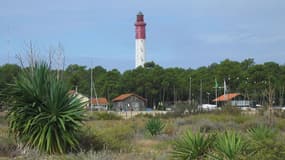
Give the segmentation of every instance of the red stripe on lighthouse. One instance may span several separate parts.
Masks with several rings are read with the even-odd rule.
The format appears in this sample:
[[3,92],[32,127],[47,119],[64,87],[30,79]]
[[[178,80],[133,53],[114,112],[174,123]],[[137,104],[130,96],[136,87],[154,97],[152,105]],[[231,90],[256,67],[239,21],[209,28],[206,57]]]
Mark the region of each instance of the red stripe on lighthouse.
[[135,24],[136,28],[136,39],[144,39],[146,38],[145,29],[146,23],[144,21],[144,16],[140,11],[137,15],[137,19]]

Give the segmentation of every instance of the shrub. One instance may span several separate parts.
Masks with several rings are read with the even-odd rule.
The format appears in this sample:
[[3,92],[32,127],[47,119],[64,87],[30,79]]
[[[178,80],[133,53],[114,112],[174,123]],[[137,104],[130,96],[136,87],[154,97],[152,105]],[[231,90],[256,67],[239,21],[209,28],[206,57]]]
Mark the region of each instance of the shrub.
[[8,109],[8,117],[10,132],[14,134],[24,145],[32,148],[36,148],[47,153],[63,153],[70,149],[76,149],[78,144],[78,140],[76,135],[84,118],[84,104],[77,98],[68,94],[68,88],[65,86],[63,81],[56,79],[56,77],[45,62],[40,62],[25,70],[23,68],[15,82],[15,84],[11,85],[8,93],[10,97],[11,106]]
[[155,116],[151,114],[144,114],[140,113],[136,115],[135,114],[135,118],[153,118]]
[[115,125],[112,127],[101,130],[96,131],[96,133],[95,133],[98,137],[103,143],[104,147],[104,149],[112,150],[125,151],[129,151],[132,147],[130,144],[130,142],[135,132],[131,125]]
[[199,127],[200,132],[206,133],[218,131],[224,130],[225,127],[219,122],[213,122],[207,119],[202,119],[204,120],[199,121],[198,120],[196,125]]
[[85,152],[90,151],[96,151],[104,149],[104,143],[102,139],[96,135],[95,131],[93,131],[89,126],[88,128],[84,128],[78,135],[78,139],[80,139],[79,144],[79,146],[80,150]]
[[176,127],[174,125],[172,121],[168,121],[164,129],[164,133],[168,135],[169,136],[170,136],[174,135],[176,131]]
[[268,138],[273,139],[274,136],[275,138],[276,133],[277,133],[275,129],[270,128],[264,125],[257,125],[259,126],[248,129],[248,133],[251,139],[257,142],[262,141],[268,139]]
[[221,110],[217,111],[223,114],[234,115],[236,116],[241,114],[241,110],[238,108],[234,106],[228,105],[226,105],[222,107]]
[[[117,151],[130,151],[130,149],[132,149],[131,141],[135,135],[137,124],[132,120],[116,121],[118,120],[111,120],[109,121],[91,121],[86,123],[86,128],[84,127],[83,131],[87,136],[87,141],[90,137],[91,145],[95,146],[97,141],[101,146],[102,143],[103,149],[105,149]],[[93,136],[94,140],[91,140]],[[143,126],[144,128],[144,124],[143,122]],[[88,141],[87,144],[89,143]]]
[[159,118],[154,118],[156,117],[149,119],[147,122],[145,127],[146,129],[152,136],[160,134],[163,129],[164,129],[165,125]]
[[191,125],[194,123],[192,119],[180,118],[176,118],[175,120],[176,122],[174,123],[178,126]]
[[101,112],[96,111],[92,112],[89,112],[88,114],[88,118],[86,119],[91,120],[121,120],[122,118],[122,117],[114,113],[110,112]]
[[276,121],[274,126],[280,130],[283,131],[285,131],[285,119],[281,118],[276,118]]
[[189,116],[189,114],[193,114],[202,113],[203,111],[198,108],[198,104],[193,102],[192,104],[188,104],[180,103],[174,105],[173,108],[173,112],[169,112],[167,113],[167,117],[171,117],[174,118],[178,117],[182,117],[188,114]]
[[276,129],[268,127],[264,125],[260,125],[255,127],[248,129],[249,140],[250,144],[250,149],[254,152],[253,157],[256,159],[274,159],[278,160],[279,159],[283,159],[285,156],[284,138],[279,139],[278,133]]
[[190,131],[187,131],[182,137],[174,142],[172,154],[172,158],[181,160],[182,159],[200,159],[205,158],[205,157],[209,151],[211,146],[214,139],[214,136],[210,135],[207,135],[198,133],[194,134]]
[[235,132],[229,131],[227,131],[222,134],[217,135],[216,139],[214,143],[214,148],[213,152],[208,156],[212,159],[213,159],[222,160],[220,159],[226,160],[245,159],[245,158],[247,154],[247,145],[244,139],[240,135]]

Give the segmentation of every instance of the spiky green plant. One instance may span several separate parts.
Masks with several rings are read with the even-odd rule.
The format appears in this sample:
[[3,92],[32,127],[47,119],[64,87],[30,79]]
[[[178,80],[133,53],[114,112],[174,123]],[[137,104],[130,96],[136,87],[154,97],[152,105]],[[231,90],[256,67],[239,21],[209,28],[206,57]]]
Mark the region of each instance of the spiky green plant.
[[15,135],[20,142],[27,146],[49,153],[63,153],[70,149],[75,149],[78,143],[76,135],[84,119],[84,104],[76,97],[68,94],[68,89],[61,80],[56,79],[56,77],[51,71],[49,66],[44,62],[38,62],[33,66],[22,70],[14,84],[10,86],[10,90],[8,93],[10,97],[10,106],[8,112],[8,117],[10,132]]
[[259,125],[259,126],[248,129],[248,133],[250,137],[253,140],[257,142],[259,142],[263,140],[265,140],[269,138],[271,138],[272,139],[276,134],[277,133],[275,129],[274,128],[270,128],[264,125]]
[[233,160],[246,159],[247,151],[247,144],[243,138],[242,137],[242,136],[235,132],[229,131],[227,131],[222,134],[217,135],[216,139],[214,143],[214,150],[212,154],[209,155],[210,159],[221,160]]
[[280,159],[284,159],[285,154],[284,139],[279,137],[283,137],[281,136],[276,136],[278,135],[278,131],[276,128],[272,128],[265,125],[261,125],[248,129],[248,135],[250,144],[249,146],[252,151],[253,154],[251,159],[276,159],[276,160]]
[[164,129],[165,125],[159,118],[153,117],[154,118],[150,118],[147,122],[145,127],[146,129],[152,136],[160,134],[163,129]]
[[187,131],[182,137],[174,142],[172,154],[172,158],[175,159],[180,160],[201,159],[205,158],[205,157],[209,151],[214,139],[214,136],[212,135],[207,135],[199,133],[194,134],[190,131]]

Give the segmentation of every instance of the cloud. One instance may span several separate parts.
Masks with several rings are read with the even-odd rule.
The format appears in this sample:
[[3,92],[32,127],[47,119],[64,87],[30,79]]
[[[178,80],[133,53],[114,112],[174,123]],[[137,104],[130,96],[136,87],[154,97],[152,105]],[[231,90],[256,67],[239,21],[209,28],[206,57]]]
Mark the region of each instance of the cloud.
[[[284,51],[285,35],[284,29],[285,25],[284,17],[285,11],[285,0],[240,0],[236,1],[222,0],[181,0],[177,1],[147,0],[141,1],[127,0],[123,1],[113,0],[84,0],[80,1],[76,0],[63,0],[59,1],[53,0],[46,1],[30,0],[20,1],[16,0],[0,1],[0,46],[0,53],[4,53],[7,47],[6,40],[11,39],[11,45],[18,50],[24,46],[24,42],[31,40],[47,46],[51,43],[60,42],[64,45],[67,54],[73,59],[72,62],[76,63],[79,53],[87,57],[101,57],[103,61],[117,59],[124,67],[122,68],[133,67],[134,51],[134,28],[135,14],[140,10],[144,12],[147,25],[147,57],[161,63],[166,66],[189,66],[193,65],[197,66],[206,65],[227,58],[240,59],[250,57],[270,60],[271,59],[282,61],[280,55]],[[112,68],[116,67],[120,68],[120,64],[113,62],[107,65]],[[6,32],[10,27],[10,33]],[[273,54],[269,57],[267,53]]]
[[201,35],[197,38],[200,40],[205,42],[205,43],[217,45],[239,44],[259,45],[266,44],[276,43],[282,41],[284,41],[285,43],[285,34],[265,34],[245,33],[219,33],[209,34],[211,33],[207,34]]

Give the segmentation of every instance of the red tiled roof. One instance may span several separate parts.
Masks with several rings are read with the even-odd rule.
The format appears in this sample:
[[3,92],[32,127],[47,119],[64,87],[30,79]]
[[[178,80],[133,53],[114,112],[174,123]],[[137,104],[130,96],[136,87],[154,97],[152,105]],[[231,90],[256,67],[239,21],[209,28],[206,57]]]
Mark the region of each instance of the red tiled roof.
[[212,101],[214,102],[219,101],[217,102],[222,101],[227,101],[231,100],[236,97],[240,95],[239,93],[231,93],[223,95],[219,97],[218,97]]
[[92,104],[95,104],[96,105],[98,101],[99,106],[100,105],[107,105],[108,103],[107,99],[105,98],[99,98],[95,99],[97,98],[92,98]]
[[118,101],[122,101],[131,96],[135,96],[140,99],[141,99],[146,102],[146,99],[133,93],[126,93],[128,94],[123,94],[117,97],[112,100],[114,102]]

